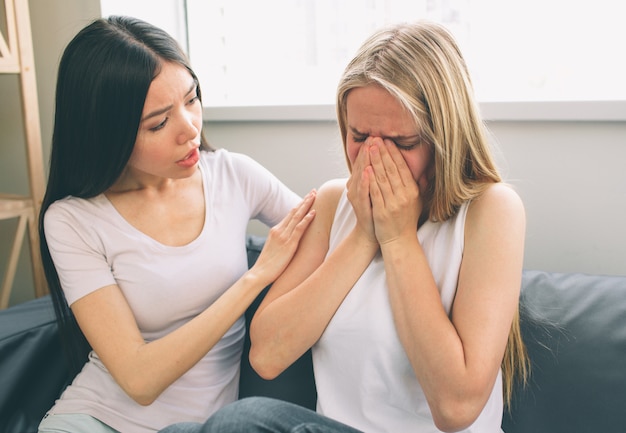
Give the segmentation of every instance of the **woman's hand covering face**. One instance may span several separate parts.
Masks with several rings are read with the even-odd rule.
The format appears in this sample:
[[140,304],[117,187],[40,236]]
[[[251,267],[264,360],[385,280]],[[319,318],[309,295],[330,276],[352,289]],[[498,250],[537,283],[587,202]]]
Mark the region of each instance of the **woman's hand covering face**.
[[372,138],[368,151],[371,165],[366,170],[369,181],[369,195],[371,199],[374,224],[376,238],[381,245],[405,235],[415,236],[419,219],[423,206],[419,188],[405,160],[393,141],[388,139]]

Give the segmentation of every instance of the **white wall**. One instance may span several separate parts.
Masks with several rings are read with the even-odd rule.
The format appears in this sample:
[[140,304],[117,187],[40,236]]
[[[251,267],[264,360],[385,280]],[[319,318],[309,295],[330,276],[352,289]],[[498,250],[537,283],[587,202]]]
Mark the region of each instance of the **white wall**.
[[[626,122],[491,122],[489,126],[500,153],[499,160],[506,180],[515,186],[525,203],[528,223],[526,244],[525,267],[550,271],[626,275],[626,169]],[[330,178],[347,175],[337,128],[335,122],[276,122],[262,123],[230,122],[208,122],[205,130],[209,141],[215,146],[249,154],[267,167],[299,194],[303,194]],[[263,233],[263,227],[259,224],[250,227],[256,233]]]
[[526,204],[528,221],[525,266],[529,268],[568,272],[580,271],[588,273],[626,275],[626,171],[623,166],[626,161],[626,122],[616,123],[510,123],[492,124],[492,129],[498,140],[508,163],[507,177],[517,188]]

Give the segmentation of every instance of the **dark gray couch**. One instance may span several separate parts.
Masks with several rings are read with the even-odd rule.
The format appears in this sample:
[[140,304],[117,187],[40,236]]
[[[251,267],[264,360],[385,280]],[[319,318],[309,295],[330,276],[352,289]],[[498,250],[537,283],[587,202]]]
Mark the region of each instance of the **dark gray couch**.
[[[503,429],[506,433],[626,433],[626,277],[600,276],[577,274],[563,274],[524,270],[521,302],[523,334],[532,360],[532,375],[528,387],[517,391],[510,411],[504,416]],[[39,420],[65,386],[66,369],[60,347],[53,310],[48,296],[0,311],[0,433],[34,433]],[[252,371],[245,355],[242,360],[240,396],[262,395],[285,399],[314,409],[316,396],[310,357],[308,353],[275,380],[266,382]],[[249,237],[247,246],[249,263],[257,260],[264,238]],[[247,313],[248,322],[258,304],[260,297]]]

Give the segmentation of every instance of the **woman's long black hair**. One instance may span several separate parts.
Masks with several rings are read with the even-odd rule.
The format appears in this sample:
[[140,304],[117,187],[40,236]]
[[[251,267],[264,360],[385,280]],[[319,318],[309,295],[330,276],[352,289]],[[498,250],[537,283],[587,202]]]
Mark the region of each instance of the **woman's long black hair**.
[[[43,222],[46,211],[53,202],[67,196],[86,198],[97,196],[111,187],[124,170],[134,147],[145,100],[150,84],[160,71],[163,62],[173,62],[185,67],[196,81],[198,81],[184,53],[174,39],[164,31],[148,23],[132,17],[112,16],[96,20],[81,30],[67,46],[61,59],[57,78],[55,116],[48,182],[39,217],[40,248],[47,281],[49,286],[64,347],[69,359],[71,378],[81,369],[90,347],[77,324],[64,296],[46,241]],[[213,150],[202,136],[202,150]]]

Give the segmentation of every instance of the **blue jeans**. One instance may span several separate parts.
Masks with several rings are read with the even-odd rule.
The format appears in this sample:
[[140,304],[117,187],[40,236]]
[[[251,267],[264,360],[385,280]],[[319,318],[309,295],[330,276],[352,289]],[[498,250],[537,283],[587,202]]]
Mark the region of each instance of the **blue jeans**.
[[280,400],[263,397],[249,397],[230,404],[221,409],[208,419],[204,424],[188,423],[178,423],[163,429],[158,433],[312,433],[361,433],[360,431],[300,406]]

